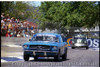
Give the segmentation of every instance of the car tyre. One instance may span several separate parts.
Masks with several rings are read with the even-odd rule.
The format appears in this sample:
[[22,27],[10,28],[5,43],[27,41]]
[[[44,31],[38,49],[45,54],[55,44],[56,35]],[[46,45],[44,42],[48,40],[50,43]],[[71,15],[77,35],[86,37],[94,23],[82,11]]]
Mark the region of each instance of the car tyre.
[[60,59],[60,51],[59,51],[58,55],[54,57],[55,62],[56,61],[59,61]]
[[24,60],[27,61],[29,60],[29,55],[28,54],[24,54]]
[[72,49],[75,49],[75,47],[72,47]]
[[60,56],[58,55],[54,57],[55,62],[56,61],[59,61],[60,60]]
[[67,50],[66,48],[64,55],[62,56],[62,60],[66,60],[67,58]]
[[88,48],[88,46],[86,46],[86,51]]
[[39,58],[35,56],[34,55],[34,60],[37,60]]

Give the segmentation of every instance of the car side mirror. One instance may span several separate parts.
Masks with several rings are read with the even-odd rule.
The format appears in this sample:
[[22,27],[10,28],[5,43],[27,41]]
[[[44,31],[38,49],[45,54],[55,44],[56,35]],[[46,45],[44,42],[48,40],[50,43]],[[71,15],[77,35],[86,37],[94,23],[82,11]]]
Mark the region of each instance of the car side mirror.
[[31,39],[28,40],[31,41]]

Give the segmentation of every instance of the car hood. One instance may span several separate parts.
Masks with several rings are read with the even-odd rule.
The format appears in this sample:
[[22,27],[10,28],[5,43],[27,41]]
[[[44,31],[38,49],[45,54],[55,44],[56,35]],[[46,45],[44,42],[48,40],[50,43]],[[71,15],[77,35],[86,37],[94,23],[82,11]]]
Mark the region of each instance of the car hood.
[[37,41],[31,41],[23,44],[26,45],[43,45],[54,46],[58,46],[59,43],[55,42],[49,42]]

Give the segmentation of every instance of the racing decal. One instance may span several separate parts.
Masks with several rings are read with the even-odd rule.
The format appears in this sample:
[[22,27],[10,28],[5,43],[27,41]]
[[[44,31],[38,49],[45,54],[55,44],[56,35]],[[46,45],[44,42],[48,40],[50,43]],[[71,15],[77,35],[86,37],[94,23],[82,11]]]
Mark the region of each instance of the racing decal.
[[69,47],[72,43],[72,38],[68,38],[67,41]]
[[87,40],[89,47],[99,48],[99,39],[87,39]]

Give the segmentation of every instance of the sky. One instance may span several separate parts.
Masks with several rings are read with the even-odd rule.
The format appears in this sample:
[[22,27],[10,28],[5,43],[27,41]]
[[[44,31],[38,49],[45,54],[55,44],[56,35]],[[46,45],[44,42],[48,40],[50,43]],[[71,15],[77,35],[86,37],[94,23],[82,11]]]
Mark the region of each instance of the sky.
[[[43,2],[43,1],[57,1],[57,0],[38,0],[36,1],[36,0],[33,0],[33,1],[32,0],[28,0],[28,2],[30,2],[30,4],[32,4],[34,6],[35,5],[37,7],[41,5],[41,2]],[[99,1],[99,0],[82,0],[82,1]],[[69,1],[69,0],[60,0],[60,1]],[[81,0],[75,0],[75,1],[81,1]],[[74,1],[74,0],[70,0],[70,1]],[[14,0],[14,1],[17,1],[17,0]],[[96,4],[98,4],[98,2]],[[1,0],[2,1],[2,0]],[[4,0],[3,1],[4,1]],[[9,0],[8,0],[9,1]],[[22,0],[23,1],[23,0]],[[24,0],[25,1],[25,0]],[[27,1],[27,0],[26,0]],[[59,1],[59,0],[58,0]]]
[[[34,2],[36,7],[41,5],[41,1],[30,1],[30,4],[34,4]],[[98,4],[98,2],[95,3]]]
[[41,1],[30,1],[30,4],[32,4],[36,6],[36,7],[41,5]]

